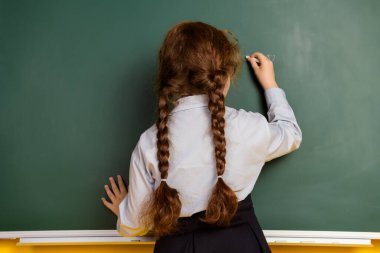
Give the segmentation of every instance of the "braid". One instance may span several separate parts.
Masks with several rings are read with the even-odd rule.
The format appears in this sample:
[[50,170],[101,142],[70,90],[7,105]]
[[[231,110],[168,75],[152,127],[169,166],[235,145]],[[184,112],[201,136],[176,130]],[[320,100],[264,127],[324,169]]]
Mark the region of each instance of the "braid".
[[214,89],[209,90],[209,104],[208,106],[211,113],[211,129],[213,133],[215,148],[216,163],[217,175],[222,175],[224,172],[225,166],[226,144],[224,132],[225,122],[224,115],[225,111],[224,102],[224,96],[222,92],[223,86],[221,83],[217,83]]
[[[181,209],[181,202],[179,198],[179,194],[177,190],[169,186],[166,181],[161,181],[159,186],[148,201],[146,210],[143,210],[143,214],[140,217],[147,227],[153,224],[154,230],[154,236],[159,237],[168,234],[177,229],[177,224]],[[156,123],[157,129],[157,151],[158,167],[161,174],[161,179],[166,179],[168,174],[169,164],[169,137],[167,123],[168,123],[169,111],[167,93],[165,89],[159,93],[158,110],[158,118]]]
[[[226,145],[224,128],[225,124],[224,113],[225,115],[224,96],[223,92],[224,84],[223,82],[226,72],[222,70],[218,70],[209,75],[211,86],[208,93],[209,97],[209,102],[208,107],[211,113],[211,127],[215,149],[216,166],[217,174],[219,176],[223,175],[225,168]],[[232,190],[224,181],[221,177],[218,177],[217,182],[212,191],[206,210],[206,215],[204,218],[200,218],[201,221],[208,223],[220,225],[228,225],[235,214],[237,210],[238,202],[236,194]]]
[[169,147],[168,128],[167,126],[169,113],[167,99],[164,92],[159,96],[158,107],[159,108],[158,115],[158,119],[156,123],[157,131],[157,148],[158,146],[157,154],[158,166],[161,173],[161,179],[167,178],[168,171],[169,167]]

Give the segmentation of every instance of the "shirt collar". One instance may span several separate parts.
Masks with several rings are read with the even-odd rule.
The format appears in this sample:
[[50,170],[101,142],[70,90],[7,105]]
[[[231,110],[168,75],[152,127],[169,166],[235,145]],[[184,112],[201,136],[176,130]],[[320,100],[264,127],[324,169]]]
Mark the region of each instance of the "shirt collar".
[[193,95],[182,97],[178,99],[177,98],[178,103],[176,107],[175,106],[169,114],[170,115],[176,112],[189,109],[202,107],[206,107],[208,106],[209,98],[207,94],[196,94],[198,95]]

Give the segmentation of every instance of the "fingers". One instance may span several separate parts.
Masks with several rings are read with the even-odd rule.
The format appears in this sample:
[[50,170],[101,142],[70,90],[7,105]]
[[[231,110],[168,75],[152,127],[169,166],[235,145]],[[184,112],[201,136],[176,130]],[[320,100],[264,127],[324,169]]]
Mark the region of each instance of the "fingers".
[[119,216],[119,211],[118,207],[105,200],[106,199],[102,197],[101,199],[104,205],[109,209],[117,216]]
[[265,64],[267,59],[266,58],[263,54],[259,52],[255,52],[248,57],[247,58],[251,64],[251,65],[255,71],[255,72],[261,69]]
[[256,52],[247,57],[247,58],[250,62],[252,66],[254,69],[261,68],[263,67],[261,66],[268,64],[268,63],[272,63],[269,58],[268,58],[263,54],[260,52]]
[[112,191],[110,190],[108,185],[103,186],[105,187],[105,190],[107,194],[113,203],[114,201],[115,203],[116,198]]
[[256,52],[252,54],[252,58],[253,57],[257,58],[260,62],[261,63],[267,62],[269,60],[265,55],[260,52]]
[[125,186],[121,176],[119,175],[117,175],[118,180],[118,184],[120,189],[121,194],[127,193],[127,190]]
[[111,177],[109,178],[113,192],[116,196],[119,196],[120,194],[120,192],[113,178],[114,177]]
[[[247,57],[247,58],[250,62],[254,70],[256,76],[259,82],[264,89],[268,89],[266,88],[271,87],[277,86],[275,79],[274,69],[273,62],[263,54],[260,52],[256,52]],[[259,61],[258,63],[254,60],[256,59]]]
[[106,201],[106,200],[103,196],[101,199],[104,205],[112,211],[113,211],[113,206],[110,202]]
[[120,175],[117,175],[119,188],[116,184],[115,181],[112,176],[109,179],[111,185],[111,189],[108,185],[104,185],[105,190],[110,199],[112,203],[114,203],[119,200],[123,198],[124,198],[127,193],[127,190],[125,185]]
[[255,69],[259,67],[258,62],[259,64],[259,60],[251,56],[248,56],[247,54],[246,58],[251,64],[251,66]]

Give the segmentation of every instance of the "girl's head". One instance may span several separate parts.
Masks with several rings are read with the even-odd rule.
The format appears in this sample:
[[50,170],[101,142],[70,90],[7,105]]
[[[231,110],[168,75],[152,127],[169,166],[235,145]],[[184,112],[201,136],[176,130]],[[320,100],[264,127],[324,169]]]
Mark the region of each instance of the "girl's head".
[[[224,117],[225,109],[224,105],[225,95],[230,83],[240,74],[242,62],[238,43],[228,30],[221,30],[202,22],[185,21],[176,25],[169,30],[159,52],[159,66],[155,90],[158,97],[157,119],[156,123],[157,129],[157,160],[162,179],[167,178],[169,171],[169,138],[167,124],[170,110],[177,105],[177,99],[185,96],[203,94],[207,94],[209,98],[208,106],[211,117],[210,121],[215,148],[216,170],[218,175],[223,175],[225,168],[226,145],[224,133]],[[169,186],[166,181],[162,181],[148,201],[141,215],[141,221],[148,227],[153,227],[155,236],[160,237],[177,229],[176,225],[181,209],[181,204],[177,190]],[[209,200],[205,216],[201,220],[210,224],[223,225],[228,225],[237,210],[237,198],[235,194],[225,183],[223,179],[219,177]]]
[[165,38],[159,53],[159,66],[155,90],[158,96],[163,93],[168,95],[168,100],[171,105],[175,105],[177,98],[189,95],[204,94],[208,94],[215,90],[219,91],[221,87],[228,83],[229,78],[236,78],[240,72],[242,63],[239,46],[235,37],[227,30],[220,30],[212,26],[202,22],[195,22],[185,21],[176,25],[169,30]]

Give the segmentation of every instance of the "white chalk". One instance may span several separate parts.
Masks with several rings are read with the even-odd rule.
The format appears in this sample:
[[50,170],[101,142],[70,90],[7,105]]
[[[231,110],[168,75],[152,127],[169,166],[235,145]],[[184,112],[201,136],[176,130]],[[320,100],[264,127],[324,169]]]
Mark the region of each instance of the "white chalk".
[[[261,62],[256,58],[252,58],[258,63]],[[247,55],[246,56],[247,59],[251,57]]]

